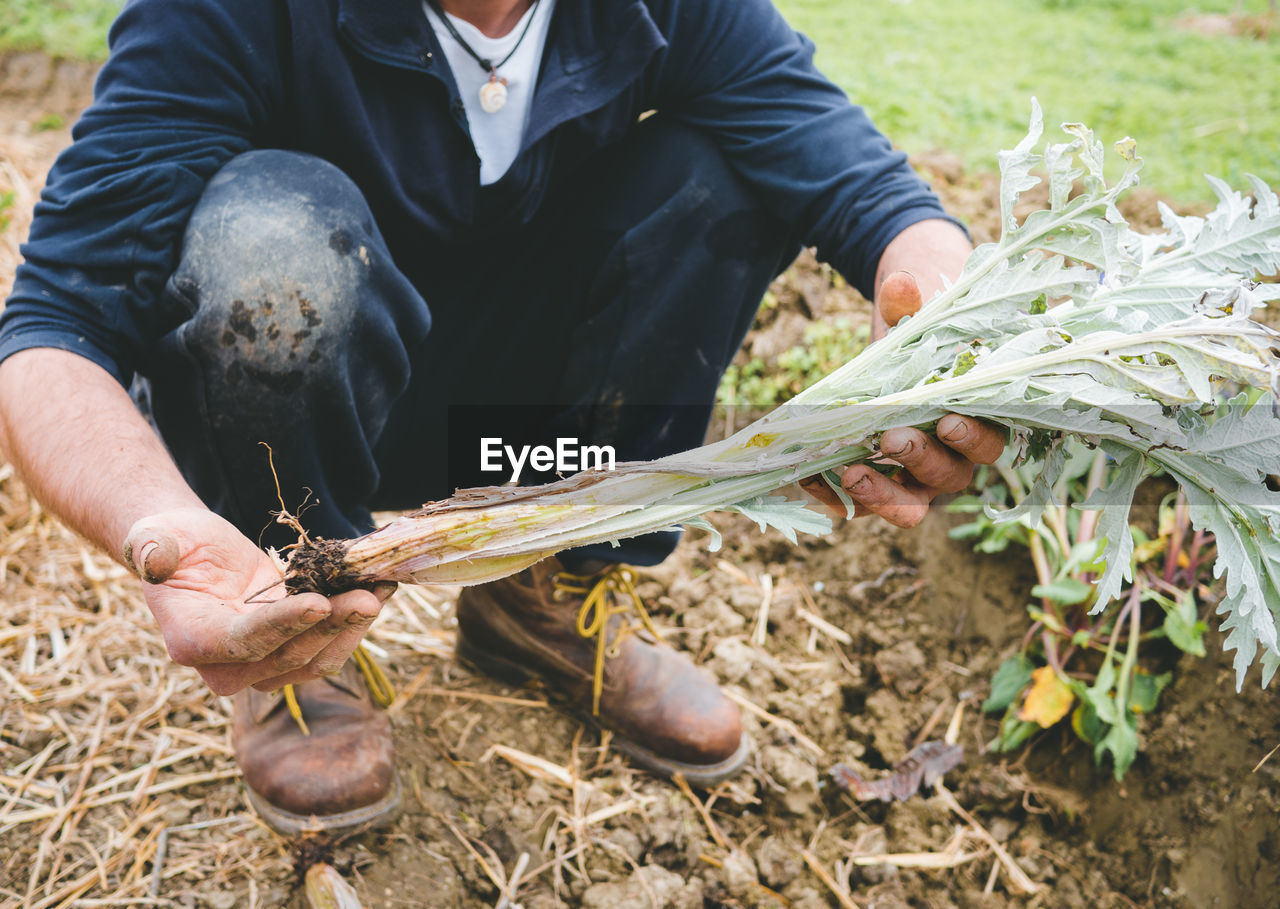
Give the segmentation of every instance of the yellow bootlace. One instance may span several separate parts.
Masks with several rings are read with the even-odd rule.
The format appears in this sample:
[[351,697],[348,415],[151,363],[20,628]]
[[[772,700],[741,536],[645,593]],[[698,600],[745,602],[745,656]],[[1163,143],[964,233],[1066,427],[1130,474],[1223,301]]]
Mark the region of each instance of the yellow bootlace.
[[[616,656],[619,646],[626,636],[636,630],[636,625],[622,624],[612,642],[608,642],[608,626],[612,617],[635,611],[643,627],[657,640],[661,638],[636,590],[631,572],[621,565],[616,565],[599,575],[580,575],[562,571],[552,576],[552,583],[555,591],[584,597],[577,618],[577,631],[584,638],[596,638],[596,648],[593,681],[593,715],[598,715],[603,685],[605,656]],[[630,605],[623,605],[619,599],[623,595],[630,599]]]
[[[365,681],[374,702],[385,709],[394,701],[395,694],[394,687],[382,667],[372,659],[364,645],[360,644],[352,656]],[[297,699],[294,684],[284,685],[282,690],[287,710],[298,726],[304,736],[309,736],[310,732]]]

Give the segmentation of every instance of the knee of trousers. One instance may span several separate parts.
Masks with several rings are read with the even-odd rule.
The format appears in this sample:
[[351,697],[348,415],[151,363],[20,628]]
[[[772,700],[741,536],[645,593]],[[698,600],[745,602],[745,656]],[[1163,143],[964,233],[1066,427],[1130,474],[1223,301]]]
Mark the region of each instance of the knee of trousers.
[[[395,271],[361,192],[339,168],[314,156],[278,150],[260,150],[235,157],[210,180],[187,226],[181,258],[169,286],[194,313],[182,329],[184,345],[209,366],[222,366],[231,381],[246,379],[265,392],[294,393],[313,376],[331,375],[335,366],[350,361],[351,346],[369,341],[368,335],[394,335],[398,321],[393,296],[417,298],[397,271],[389,282],[386,273]],[[383,349],[383,369],[395,362],[395,344]],[[422,304],[419,329],[424,333],[430,317]]]

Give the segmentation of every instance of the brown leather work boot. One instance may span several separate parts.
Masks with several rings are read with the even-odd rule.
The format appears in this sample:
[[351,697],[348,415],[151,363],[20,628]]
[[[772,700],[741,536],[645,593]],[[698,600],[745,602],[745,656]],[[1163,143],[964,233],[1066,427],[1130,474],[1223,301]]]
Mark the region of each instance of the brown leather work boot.
[[282,835],[327,831],[366,824],[377,826],[393,821],[400,803],[400,787],[395,773],[390,723],[386,715],[373,701],[354,659],[348,661],[339,675],[292,686],[309,734],[305,734],[287,708],[283,691],[267,694],[250,688],[233,696],[233,747],[252,805],[267,824]]
[[[568,701],[573,710],[614,731],[613,745],[647,768],[667,776],[680,772],[693,785],[710,786],[739,772],[750,751],[737,706],[688,657],[653,639],[653,635],[625,631],[621,613],[629,611],[630,582],[618,574],[623,569],[613,565],[588,576],[570,574],[551,557],[512,577],[464,589],[457,603],[459,657],[485,672],[517,685],[537,676]],[[605,614],[609,623],[598,708],[592,715],[599,639],[590,633]]]

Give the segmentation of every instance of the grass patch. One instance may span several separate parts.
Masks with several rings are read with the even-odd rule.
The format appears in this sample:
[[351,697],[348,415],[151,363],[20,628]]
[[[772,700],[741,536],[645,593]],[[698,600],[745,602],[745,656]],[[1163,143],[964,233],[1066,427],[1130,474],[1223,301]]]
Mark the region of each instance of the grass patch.
[[106,37],[109,25],[120,11],[122,0],[3,0],[0,4],[0,50],[40,50],[55,56],[102,61],[107,55]]
[[[1237,0],[1199,0],[1186,4],[1157,0],[951,0],[945,3],[884,0],[776,0],[789,21],[816,41],[818,65],[872,115],[879,126],[909,153],[942,146],[960,154],[971,168],[994,169],[996,150],[1011,147],[1025,132],[1031,95],[1039,97],[1049,123],[1084,121],[1107,143],[1131,134],[1147,162],[1143,183],[1184,202],[1210,196],[1202,175],[1208,172],[1240,187],[1247,171],[1276,184],[1280,176],[1280,21],[1268,40],[1203,35],[1176,27],[1173,20],[1187,11],[1233,13]],[[1265,13],[1267,0],[1247,0],[1246,12]]]

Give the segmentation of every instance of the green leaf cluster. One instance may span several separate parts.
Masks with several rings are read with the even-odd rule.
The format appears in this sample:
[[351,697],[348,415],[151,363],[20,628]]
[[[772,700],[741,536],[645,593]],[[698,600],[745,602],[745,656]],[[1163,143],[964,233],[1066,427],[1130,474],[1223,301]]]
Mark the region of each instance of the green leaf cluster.
[[[1006,548],[1013,540],[1028,547],[1041,580],[1030,592],[1040,601],[1027,607],[1033,626],[1024,650],[1007,659],[995,673],[984,711],[1004,713],[990,749],[999,752],[1013,751],[1037,733],[1070,715],[1070,727],[1080,739],[1093,746],[1098,763],[1109,756],[1117,780],[1125,774],[1138,752],[1141,717],[1153,710],[1172,673],[1151,674],[1140,664],[1139,651],[1146,642],[1163,638],[1184,653],[1203,657],[1206,625],[1200,618],[1196,592],[1209,565],[1200,555],[1213,542],[1204,537],[1188,543],[1189,515],[1182,499],[1169,495],[1159,508],[1158,535],[1151,540],[1142,530],[1099,519],[1094,527],[1085,526],[1083,503],[1096,500],[1095,491],[1128,482],[1128,469],[1075,441],[1065,441],[1056,451],[1062,469],[1052,488],[1033,493],[1042,472],[1027,465],[1015,466],[1006,458],[989,472],[996,478],[979,496],[965,497],[950,508],[975,517],[951,532],[953,536],[975,540],[975,549]],[[1120,534],[1130,538],[1128,570],[1123,575],[1134,584],[1120,592],[1130,621],[1088,615],[1107,565],[1103,554]],[[1147,602],[1161,607],[1139,623],[1136,611]],[[1035,493],[1043,502],[1034,520],[1025,505]],[[1098,666],[1092,680],[1083,668]]]
[[806,327],[802,343],[783,352],[771,363],[760,357],[753,357],[743,364],[731,364],[722,379],[717,394],[717,403],[729,406],[770,407],[785,403],[835,369],[852,359],[864,349],[869,339],[869,329],[865,326],[854,327],[849,318],[841,317],[829,322],[816,322]]

